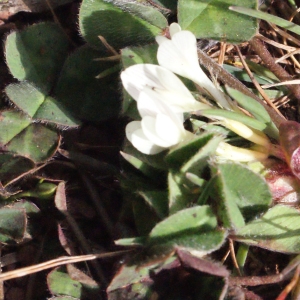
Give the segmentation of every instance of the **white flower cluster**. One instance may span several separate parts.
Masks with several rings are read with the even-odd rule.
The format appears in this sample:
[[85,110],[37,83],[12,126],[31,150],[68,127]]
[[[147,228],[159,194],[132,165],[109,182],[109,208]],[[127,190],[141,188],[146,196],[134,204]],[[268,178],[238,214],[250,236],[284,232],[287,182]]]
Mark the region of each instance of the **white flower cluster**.
[[[174,146],[193,137],[192,133],[184,129],[183,122],[184,120],[183,113],[208,109],[212,108],[210,105],[199,102],[195,100],[191,93],[182,82],[174,73],[189,79],[204,89],[213,97],[220,107],[230,110],[231,107],[222,91],[218,89],[206,75],[201,68],[198,61],[196,38],[191,32],[182,30],[177,23],[172,23],[169,28],[171,39],[161,36],[156,37],[156,40],[159,45],[157,55],[159,65],[147,64],[137,64],[129,67],[121,73],[121,79],[124,87],[131,97],[137,101],[137,107],[142,120],[130,122],[126,128],[126,136],[136,149],[145,154],[156,154],[164,150]],[[232,120],[224,120],[222,124],[249,140],[264,146],[269,141],[264,135],[259,133],[258,141],[256,138],[257,133],[243,124],[236,121],[234,125],[230,125]],[[233,129],[233,127],[238,127],[239,124],[243,125],[243,128],[251,132],[246,136]],[[234,147],[222,142],[219,148],[219,153],[224,156],[225,148]],[[251,160],[252,149],[247,155],[244,160]],[[229,148],[234,151],[238,147]],[[250,134],[253,138],[248,138]]]

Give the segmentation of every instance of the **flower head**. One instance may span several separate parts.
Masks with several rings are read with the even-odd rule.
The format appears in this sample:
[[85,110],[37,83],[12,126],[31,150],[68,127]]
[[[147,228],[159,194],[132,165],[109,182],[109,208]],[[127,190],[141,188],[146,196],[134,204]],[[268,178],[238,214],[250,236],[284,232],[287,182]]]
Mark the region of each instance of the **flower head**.
[[159,45],[157,56],[159,64],[164,67],[175,73],[191,80],[209,92],[221,106],[227,109],[231,108],[225,96],[212,82],[206,75],[201,68],[198,61],[197,47],[197,43],[195,35],[189,31],[181,31],[180,26],[176,23],[170,24],[170,31],[171,39],[161,36],[156,37],[156,40]]
[[164,113],[159,113],[153,116],[144,116],[141,121],[134,121],[129,123],[126,127],[126,137],[133,145],[136,148],[141,152],[145,154],[156,154],[164,150],[176,145],[181,142],[194,135],[184,129],[183,124],[181,118],[176,115],[173,111],[165,107]]
[[160,66],[149,64],[138,64],[129,67],[121,73],[121,78],[123,85],[126,90],[137,102],[139,111],[141,116],[150,115],[154,116],[156,114],[160,112],[160,108],[157,101],[163,102],[173,109],[174,112],[179,113],[207,109],[211,107],[209,105],[196,101],[190,92],[176,75],[170,71]]

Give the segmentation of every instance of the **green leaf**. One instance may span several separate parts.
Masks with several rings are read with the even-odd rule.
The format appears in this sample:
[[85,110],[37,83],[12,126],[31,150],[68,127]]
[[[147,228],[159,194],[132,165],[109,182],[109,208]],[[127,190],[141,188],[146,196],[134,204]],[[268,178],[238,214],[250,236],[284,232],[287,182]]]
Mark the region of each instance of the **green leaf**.
[[168,195],[167,191],[157,191],[153,190],[155,191],[143,191],[139,192],[139,195],[142,196],[145,201],[155,212],[159,218],[164,219],[168,214]]
[[5,45],[5,49],[6,61],[13,76],[21,81],[23,80],[27,80],[45,92],[48,93],[55,83],[60,71],[62,65],[67,55],[68,46],[68,40],[65,34],[57,24],[51,23],[41,23],[30,26],[24,30],[19,32],[14,32],[8,35]]
[[114,241],[115,245],[122,246],[143,246],[145,244],[146,238],[147,237],[136,237],[132,238],[127,238],[119,239]]
[[[166,152],[162,152],[155,155],[148,155],[144,154],[139,151],[134,147],[132,145],[130,142],[126,141],[123,148],[123,151],[137,159],[142,162],[142,163],[147,165],[147,170],[139,170],[146,175],[150,175],[150,173],[153,180],[153,172],[158,172],[167,171],[168,169],[167,165],[164,160]],[[158,175],[157,173],[156,176]]]
[[124,69],[135,64],[149,63],[152,64],[158,64],[157,58],[157,54],[158,44],[149,44],[151,45],[146,45],[142,47],[129,47],[121,50],[122,60],[122,62]]
[[110,45],[116,49],[123,48],[130,45],[139,45],[155,41],[154,37],[160,33],[163,28],[167,26],[167,21],[159,11],[149,6],[145,6],[137,3],[120,1],[86,0],[84,0],[81,6],[79,16],[79,25],[82,36],[93,46],[104,50],[104,47],[98,37],[100,35],[104,37]]
[[218,215],[222,220],[226,228],[232,228],[230,227],[239,228],[244,226],[244,219],[241,210],[246,218],[253,218],[259,213],[265,211],[272,202],[272,196],[265,180],[259,175],[250,170],[245,166],[235,163],[229,162],[231,163],[221,163],[215,166],[212,166],[214,184],[211,193],[212,196],[217,205]]
[[146,163],[134,156],[127,153],[121,152],[120,153],[125,160],[147,177],[152,178],[154,178],[157,174],[158,176],[157,172],[158,170],[154,168],[149,164]]
[[265,123],[270,123],[271,119],[268,113],[264,107],[258,102],[252,98],[246,95],[235,89],[226,86],[226,90],[231,97],[238,102],[238,104],[252,114],[256,119]]
[[[241,81],[252,83],[252,81],[248,74],[245,70],[231,65],[225,64],[224,63],[223,67],[226,71]],[[256,79],[258,83],[263,84],[267,84],[272,83],[274,82],[270,80],[256,74],[253,74],[254,78]]]
[[199,149],[203,147],[206,143],[214,137],[215,136],[211,133],[204,133],[200,135],[189,141],[184,144],[180,144],[176,147],[169,151],[167,155],[165,156],[165,160],[170,167],[176,169],[180,168],[181,166],[197,153]]
[[300,212],[295,208],[282,205],[277,205],[272,208],[261,217],[240,228],[236,232],[237,237],[236,239],[244,243],[264,248],[273,251],[285,253],[293,253],[298,254],[300,251],[299,234],[300,236]]
[[[177,2],[179,1],[175,0],[153,0],[153,3],[155,3],[162,7],[164,7],[173,11],[176,11],[177,9]],[[148,1],[146,0],[142,0],[147,3]]]
[[66,151],[62,150],[59,152],[69,159],[75,162],[76,165],[84,169],[91,171],[95,174],[96,172],[101,174],[101,176],[108,176],[119,175],[119,171],[114,165],[104,161],[99,160],[83,153],[78,151]]
[[74,119],[66,110],[61,103],[60,103],[53,98],[47,95],[43,92],[36,88],[28,82],[24,81],[17,84],[11,84],[6,87],[5,91],[8,96],[13,103],[24,112],[32,118],[38,120],[44,121],[48,121],[57,125],[70,126],[76,126],[80,123]]
[[258,120],[265,123],[267,126],[264,132],[277,140],[279,139],[279,131],[275,124],[272,122],[270,117],[268,113],[264,107],[258,102],[256,101],[252,98],[236,90],[226,86],[226,90],[231,97],[236,100],[241,107],[245,109],[249,112]]
[[123,264],[120,268],[107,289],[108,299],[151,299],[151,295],[153,292],[151,286],[150,271],[157,267],[157,262],[150,262],[150,265],[139,267],[135,264]]
[[217,225],[217,220],[209,206],[195,206],[190,208],[184,209],[174,214],[157,224],[152,230],[149,235],[148,245],[153,245],[157,244],[161,245],[166,244],[172,247],[178,246],[196,250],[206,253],[210,252],[221,246],[225,237],[225,231],[215,229]]
[[183,175],[180,173],[173,172],[169,172],[168,179],[169,201],[169,214],[173,214],[185,208],[190,205],[193,201],[195,197],[196,196],[192,194],[192,192],[188,187],[183,184]]
[[156,210],[154,210],[152,205],[149,205],[150,200],[146,201],[144,197],[140,196],[131,195],[131,200],[134,217],[135,224],[139,235],[142,236],[149,234],[149,233],[152,229],[161,219],[158,215]]
[[65,273],[58,269],[54,270],[48,274],[47,279],[48,288],[53,295],[66,295],[81,299],[82,293],[82,285],[81,283],[70,278],[70,276],[66,273]]
[[162,13],[161,13],[155,8],[151,6],[150,6],[146,3],[144,3],[148,5],[142,5],[140,1],[133,2],[128,2],[125,4],[123,0],[114,0],[113,2],[114,4],[125,12],[127,12],[134,16],[138,17],[143,20],[148,22],[150,24],[161,29],[165,29],[168,25],[168,21],[167,20]]
[[201,114],[209,118],[213,118],[215,116],[233,120],[238,121],[246,125],[258,130],[263,131],[267,126],[266,124],[260,121],[253,118],[247,116],[242,113],[240,113],[229,111],[218,109],[207,109],[209,110],[205,110],[201,111]]
[[1,112],[0,113],[0,133],[1,131],[0,140],[0,145],[1,147],[6,144],[10,141],[27,127],[31,122],[30,118],[18,111],[3,111]]
[[199,176],[201,176],[205,167],[208,165],[208,161],[210,156],[214,155],[217,148],[219,144],[223,139],[223,137],[219,136],[215,136],[214,138],[210,140],[192,157],[181,167],[181,173],[185,173],[189,172]]
[[206,131],[206,132],[218,135],[228,136],[229,133],[230,135],[230,130],[229,130],[225,127],[220,126],[212,124],[213,123],[207,123],[207,122],[196,119],[190,118],[190,121],[192,125],[192,133],[193,131],[196,135],[199,132]]
[[22,156],[24,156],[36,162],[42,162],[48,159],[55,153],[59,143],[59,137],[57,133],[51,129],[46,127],[41,124],[31,124],[19,134],[12,139],[6,146],[7,150]]
[[[288,21],[282,18],[276,16],[272,14],[270,14],[257,10],[245,7],[233,6],[229,8],[231,9],[230,10],[249,16],[267,21],[268,22],[273,23],[283,28],[299,35],[300,33],[300,26],[295,24],[295,23]],[[235,3],[238,4],[239,6],[239,3]]]
[[188,232],[180,234],[176,236],[170,237],[170,239],[166,238],[163,242],[164,242],[170,247],[178,247],[185,248],[191,250],[197,251],[199,256],[205,255],[214,251],[218,249],[222,246],[224,242],[226,237],[226,233],[225,229],[215,229],[215,230],[204,232]]
[[26,240],[32,239],[32,238],[41,234],[41,228],[39,225],[41,221],[40,216],[41,218],[40,210],[35,204],[29,201],[22,200],[18,202],[15,202],[12,207],[12,208],[17,209],[24,209],[28,218],[26,221],[26,230],[24,236],[26,236]]
[[233,12],[228,9],[230,5],[238,5],[251,8],[255,8],[257,4],[257,1],[251,0],[225,0],[221,1],[217,0],[179,0],[178,5],[178,19],[182,29],[191,31],[195,34],[197,38],[203,38],[219,40],[224,40],[231,43],[237,43],[249,40],[256,34],[257,26],[257,21],[250,17],[246,17]]
[[0,154],[0,180],[3,184],[27,172],[31,169],[33,169],[35,165],[32,160],[20,156],[16,156],[12,154]]
[[0,209],[0,241],[3,243],[21,242],[24,236],[25,230],[26,230],[27,220],[26,213],[24,209],[18,208],[14,208],[4,207]]
[[266,67],[253,61],[249,59],[247,59],[245,60],[250,69],[254,72],[257,77],[260,78],[267,80],[270,83],[275,83],[280,82],[280,81],[273,72],[272,72]]
[[187,208],[176,213],[162,221],[153,228],[149,236],[150,239],[163,239],[169,236],[175,235],[189,231],[193,231],[196,230],[200,232],[203,231],[203,232],[212,230],[216,228],[217,224],[217,220],[209,206],[205,205],[206,206],[198,206]]
[[[288,93],[282,91],[278,89],[274,90],[276,89],[265,89],[265,92],[270,99],[274,99],[274,100],[278,98],[282,97]],[[250,89],[252,92],[262,99],[263,99],[263,98],[256,89]]]
[[121,102],[121,97],[119,93],[119,76],[118,72],[106,76],[98,80],[96,76],[106,70],[119,66],[119,63],[108,61],[95,61],[95,59],[104,56],[103,53],[92,49],[87,46],[82,46],[73,53],[66,61],[54,92],[54,96],[58,102],[63,104],[70,113],[80,119],[84,119],[89,121],[98,122],[103,121],[109,118],[117,116],[120,110]]

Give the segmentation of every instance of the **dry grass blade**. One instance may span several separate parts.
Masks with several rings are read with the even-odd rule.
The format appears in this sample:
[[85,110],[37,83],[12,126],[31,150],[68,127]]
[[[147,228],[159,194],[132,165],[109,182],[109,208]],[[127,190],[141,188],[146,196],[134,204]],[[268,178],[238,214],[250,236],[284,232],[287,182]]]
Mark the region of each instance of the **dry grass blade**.
[[106,40],[103,36],[99,35],[98,37],[102,43],[111,54],[115,56],[118,56],[119,54]]
[[236,258],[234,247],[234,245],[232,239],[229,239],[229,244],[231,257],[233,261],[234,266],[238,272],[239,276],[242,276],[242,274]]
[[291,281],[290,282],[284,289],[276,299],[277,300],[284,300],[293,289],[297,283],[299,279],[300,269],[300,267],[298,266]]
[[300,80],[298,79],[296,80],[294,80],[286,81],[278,83],[270,84],[262,85],[261,87],[265,89],[278,86],[287,85],[300,84]]
[[270,39],[260,34],[258,34],[257,37],[258,37],[263,41],[269,44],[278,48],[283,49],[289,51],[293,51],[298,50],[294,47],[285,45],[274,41],[275,40],[270,40]]
[[4,281],[25,276],[38,272],[59,266],[74,263],[92,260],[99,259],[103,259],[117,256],[125,254],[133,250],[123,250],[125,251],[108,252],[110,253],[93,254],[76,256],[72,256],[68,257],[66,256],[51,260],[31,266],[26,267],[3,273],[0,274],[0,281]]
[[295,44],[295,45],[300,46],[300,41],[296,38],[285,31],[279,28],[274,24],[270,24],[272,23],[269,24],[272,29],[283,37],[287,39],[288,40],[289,40]]
[[280,58],[277,59],[276,62],[277,63],[281,62],[290,57],[296,54],[299,54],[300,53],[300,49],[297,49],[293,51],[289,53],[288,53]]

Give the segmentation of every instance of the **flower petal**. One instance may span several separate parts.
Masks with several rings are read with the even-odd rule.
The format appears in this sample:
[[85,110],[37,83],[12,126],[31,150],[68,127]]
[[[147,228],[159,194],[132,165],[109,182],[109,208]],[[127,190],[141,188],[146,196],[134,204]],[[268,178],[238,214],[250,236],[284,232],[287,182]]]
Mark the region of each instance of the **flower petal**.
[[162,88],[162,86],[156,74],[157,72],[156,65],[146,64],[136,64],[125,69],[121,74],[121,79],[124,87],[129,94],[136,100],[138,100],[140,92],[142,91],[145,86],[155,87]]
[[141,152],[148,155],[153,155],[161,152],[166,149],[160,147],[148,140],[146,136],[145,136],[141,127],[141,122],[139,121],[134,121],[127,124],[127,125],[125,130],[127,139],[131,142],[134,147]]
[[221,158],[230,160],[235,161],[245,162],[256,161],[260,161],[264,160],[268,158],[268,153],[261,152],[243,148],[233,146],[225,142],[220,142],[216,150],[216,154]]
[[209,78],[208,78],[199,65],[196,44],[196,40],[194,35],[190,32],[186,31],[182,31],[174,35],[173,40],[168,40],[164,42],[159,46],[157,54],[157,58],[160,65],[177,74],[187,78],[193,81],[210,92],[211,90],[216,88]]
[[226,127],[242,137],[250,141],[259,145],[261,145],[268,148],[270,146],[270,142],[266,135],[262,132],[251,128],[240,122],[233,120],[228,119],[224,119],[221,123]]
[[180,31],[172,36],[172,42],[175,47],[180,51],[182,57],[184,57],[185,63],[191,66],[199,66],[198,60],[197,47],[197,41],[195,36],[192,32],[188,31]]
[[189,78],[190,74],[189,68],[185,61],[182,57],[181,53],[178,49],[174,47],[172,40],[166,40],[158,46],[157,58],[160,66],[164,67],[171,71],[184,77]]
[[156,36],[155,39],[158,45],[159,45],[168,40],[169,40],[167,37],[163,36]]
[[[170,71],[158,65],[146,64],[139,64],[127,68],[121,75],[122,81],[125,88],[132,97],[138,102],[143,101],[142,105],[137,104],[141,116],[148,114],[153,115],[153,112],[157,113],[158,108],[154,109],[153,104],[150,98],[158,101],[162,101],[171,106],[175,112],[186,112],[207,109],[211,107],[207,105],[196,101],[190,92],[178,77]],[[147,102],[149,102],[149,106],[147,108]]]
[[198,62],[197,46],[196,42],[196,38],[191,32],[187,31],[181,31],[174,34],[171,40],[166,40],[160,41],[157,54],[157,58],[160,65],[177,74],[187,78],[193,81],[200,86],[208,91],[215,99],[219,104],[225,108],[230,109],[230,106],[226,98],[222,92],[218,90],[218,89],[206,75],[201,68]]
[[174,22],[175,23],[172,23],[169,27],[170,36],[173,37],[174,34],[181,31],[181,28],[179,24]]
[[[200,68],[198,61],[197,46],[195,36],[191,32],[187,31],[181,31],[174,34],[171,40],[165,40],[159,44],[159,46],[157,54],[157,58],[160,65],[172,71],[173,72],[192,80],[191,76],[196,70],[198,74],[206,76]],[[203,74],[198,73],[202,72]]]
[[158,114],[156,120],[156,131],[161,138],[169,143],[169,145],[175,145],[182,141],[184,139],[185,135],[185,131],[182,123],[176,122],[174,122],[174,120],[168,116],[163,114]]
[[161,101],[155,97],[158,95],[150,95],[152,94],[148,92],[147,89],[144,89],[140,94],[140,96],[137,102],[137,107],[141,117],[147,116],[151,116],[156,117],[154,116],[162,111],[162,108]]
[[141,124],[143,132],[145,135],[152,143],[161,147],[168,148],[174,145],[161,137],[160,136],[157,131],[156,120],[156,118],[154,117],[146,116],[142,119]]

